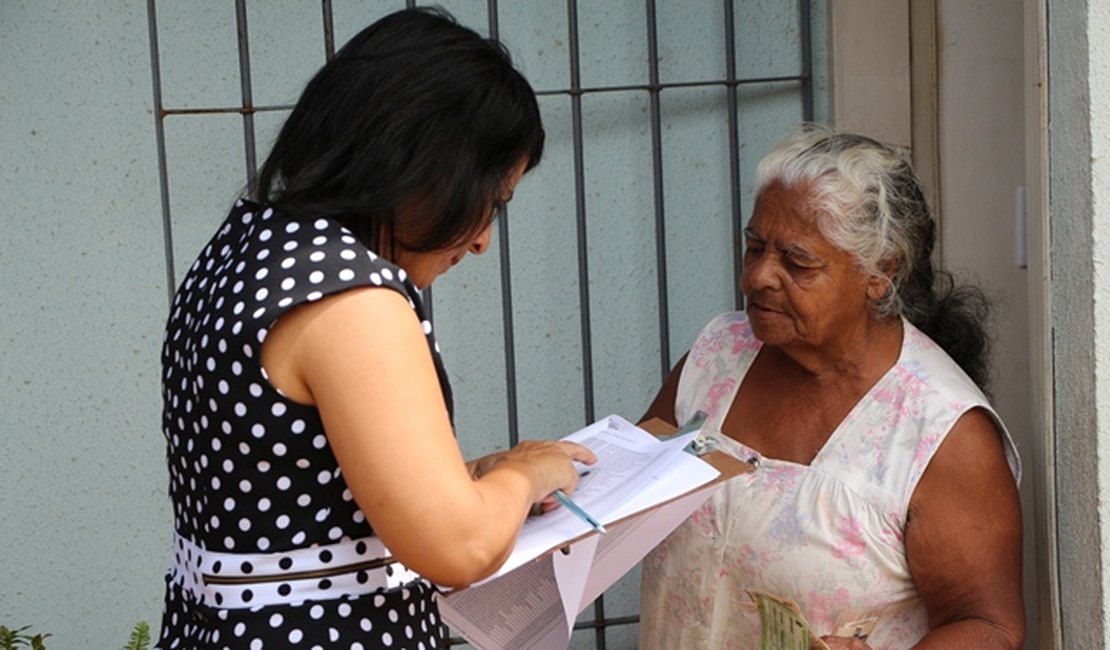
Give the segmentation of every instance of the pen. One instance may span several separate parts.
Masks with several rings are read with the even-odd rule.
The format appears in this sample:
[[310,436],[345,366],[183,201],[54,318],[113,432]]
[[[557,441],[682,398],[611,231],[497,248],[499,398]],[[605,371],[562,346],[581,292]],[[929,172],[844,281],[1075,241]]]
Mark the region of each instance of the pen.
[[603,534],[607,532],[604,526],[590,515],[561,490],[556,490],[553,494],[559,502],[577,517],[592,527],[597,532]]

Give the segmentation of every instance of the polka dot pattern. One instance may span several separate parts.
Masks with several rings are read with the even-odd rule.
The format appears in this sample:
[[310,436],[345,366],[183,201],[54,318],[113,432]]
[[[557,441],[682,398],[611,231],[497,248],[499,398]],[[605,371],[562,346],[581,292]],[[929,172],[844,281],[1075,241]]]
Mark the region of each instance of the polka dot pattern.
[[[411,586],[372,596],[352,597],[307,604],[301,607],[269,606],[235,610],[209,608],[197,605],[179,585],[169,581],[164,612],[163,635],[155,647],[159,649],[184,648],[200,650],[238,650],[242,648],[278,648],[284,650],[300,648],[357,649],[393,648],[430,650],[449,647],[449,637],[436,609],[434,588],[421,580]],[[385,612],[405,612],[404,624],[393,623]]]
[[[289,556],[313,547],[341,547],[374,534],[348,489],[327,441],[317,409],[290,401],[270,384],[260,363],[261,346],[273,322],[289,309],[356,286],[382,286],[406,295],[421,322],[449,409],[451,404],[450,388],[419,293],[402,270],[368,251],[350,232],[329,218],[295,220],[248,201],[239,201],[187,273],[171,305],[162,354],[163,423],[176,534],[191,545],[218,554]],[[354,587],[367,580],[355,571],[314,581],[315,600],[258,604],[281,593],[282,585],[251,589],[247,583],[223,604],[202,600],[177,568],[169,574],[159,648],[309,648],[446,647],[446,635],[434,602],[434,589],[424,580],[359,595]],[[217,569],[178,560],[198,576]],[[293,583],[284,595],[295,600]]]

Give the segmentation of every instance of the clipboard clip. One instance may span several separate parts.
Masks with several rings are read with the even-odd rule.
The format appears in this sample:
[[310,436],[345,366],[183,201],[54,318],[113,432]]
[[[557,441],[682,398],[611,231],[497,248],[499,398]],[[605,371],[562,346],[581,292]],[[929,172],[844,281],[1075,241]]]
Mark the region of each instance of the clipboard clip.
[[[701,456],[715,450],[717,446],[716,440],[701,433],[688,444],[684,449],[686,452],[696,456]],[[678,430],[674,435],[676,436],[686,434],[700,429],[704,424],[707,419],[707,413],[701,410],[697,410]]]
[[671,434],[657,436],[659,440],[665,441],[697,430],[703,425],[708,415],[703,411],[697,410],[689,420]]
[[689,443],[684,450],[696,456],[702,456],[716,450],[717,446],[717,439],[701,434]]
[[[696,431],[702,427],[707,418],[706,412],[698,410],[674,433],[658,436],[659,440],[666,441],[682,435]],[[697,456],[704,455],[716,449],[717,445],[716,440],[702,433],[691,441],[684,449],[687,453]]]

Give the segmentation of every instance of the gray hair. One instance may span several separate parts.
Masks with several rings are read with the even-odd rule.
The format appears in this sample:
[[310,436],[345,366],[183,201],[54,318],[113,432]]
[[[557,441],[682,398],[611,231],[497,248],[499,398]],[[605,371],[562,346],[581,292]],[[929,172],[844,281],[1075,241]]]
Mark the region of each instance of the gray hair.
[[903,316],[936,341],[986,393],[987,389],[989,340],[984,324],[989,312],[989,302],[978,286],[956,284],[948,272],[934,268],[932,256],[936,234],[936,223],[929,209],[920,182],[910,163],[893,149],[862,135],[835,132],[819,125],[806,125],[779,142],[760,162],[757,169],[758,192],[775,182],[807,192],[816,228],[833,245],[851,254],[865,273],[888,280],[890,288],[872,307],[879,317]]
[[911,315],[915,305],[907,304],[906,285],[920,260],[930,264],[935,228],[919,182],[911,166],[897,152],[865,136],[833,132],[823,127],[811,125],[796,131],[780,142],[760,162],[757,169],[757,183],[759,192],[775,180],[789,187],[805,188],[811,198],[811,206],[816,214],[815,225],[824,237],[835,246],[852,254],[860,268],[867,274],[886,278],[892,288],[873,306],[879,316]]

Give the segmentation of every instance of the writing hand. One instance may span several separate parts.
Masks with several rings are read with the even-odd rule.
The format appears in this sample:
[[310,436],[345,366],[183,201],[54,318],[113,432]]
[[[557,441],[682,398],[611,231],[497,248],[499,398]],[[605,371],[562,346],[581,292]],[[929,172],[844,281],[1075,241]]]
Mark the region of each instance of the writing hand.
[[529,440],[521,442],[510,450],[479,459],[471,465],[472,473],[476,470],[484,474],[501,465],[513,465],[524,471],[531,479],[533,489],[533,502],[540,504],[541,510],[546,512],[557,505],[553,492],[560,489],[566,494],[571,494],[577,486],[579,475],[574,463],[591,465],[597,461],[596,455],[586,447],[574,442],[542,440]]

